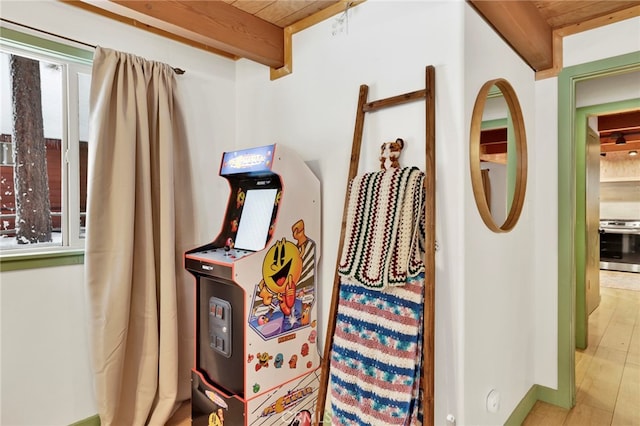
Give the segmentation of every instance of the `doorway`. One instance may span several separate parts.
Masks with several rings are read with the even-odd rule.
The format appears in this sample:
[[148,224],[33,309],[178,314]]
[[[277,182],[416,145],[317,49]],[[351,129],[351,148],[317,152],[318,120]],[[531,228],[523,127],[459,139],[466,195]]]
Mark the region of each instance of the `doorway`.
[[[609,143],[609,134],[614,132],[609,131],[608,117],[619,117],[629,121],[623,123],[626,128],[637,126],[636,115],[629,112],[640,110],[640,98],[577,108],[575,113],[576,191],[576,213],[575,258],[576,280],[575,321],[575,345],[577,349],[585,349],[588,345],[588,321],[589,315],[597,305],[599,296],[600,242],[599,238],[600,206],[600,161],[606,159],[602,155],[619,158],[638,146],[630,140],[623,144]],[[621,217],[607,217],[603,219],[620,219]],[[602,138],[597,134],[595,129],[602,134]],[[590,138],[590,131],[595,133]],[[578,86],[577,93],[582,89]]]
[[576,86],[578,82],[611,75],[628,73],[640,70],[640,51],[582,65],[565,68],[558,77],[558,111],[559,115],[558,138],[558,378],[557,389],[544,388],[539,390],[539,399],[567,408],[574,406],[576,393],[575,378],[576,274],[576,235],[584,232],[584,228],[577,229],[576,216],[577,208],[576,201],[578,197],[576,185],[577,181],[577,166],[575,130],[576,96]]

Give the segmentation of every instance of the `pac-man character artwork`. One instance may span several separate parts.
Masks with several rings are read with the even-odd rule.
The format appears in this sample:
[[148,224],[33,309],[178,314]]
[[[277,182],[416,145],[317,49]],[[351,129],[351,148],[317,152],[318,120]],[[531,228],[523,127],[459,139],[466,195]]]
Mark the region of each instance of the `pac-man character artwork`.
[[309,326],[308,316],[316,297],[315,272],[315,243],[307,237],[304,231],[304,222],[300,219],[292,227],[293,242],[283,237],[278,240],[267,250],[262,262],[262,278],[256,286],[249,321],[250,325],[263,339],[267,340],[299,328]]

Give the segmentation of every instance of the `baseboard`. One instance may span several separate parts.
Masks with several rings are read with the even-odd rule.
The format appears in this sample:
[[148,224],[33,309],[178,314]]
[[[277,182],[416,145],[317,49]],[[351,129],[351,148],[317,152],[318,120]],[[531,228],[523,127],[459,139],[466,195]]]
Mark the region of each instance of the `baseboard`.
[[[505,426],[520,426],[524,421],[539,398],[538,397],[539,391],[543,391],[544,387],[537,385],[533,385],[513,411],[505,423]],[[68,426],[100,426],[100,419],[98,414],[95,415],[74,423]],[[330,418],[330,409],[326,409],[325,416]],[[548,401],[553,404],[555,401]]]
[[528,415],[538,399],[538,385],[533,385],[520,402],[516,407],[505,423],[505,426],[520,426]]
[[101,422],[100,423],[100,418],[98,414],[92,416],[82,420],[75,422],[68,426],[100,426]]
[[575,405],[575,395],[571,396],[568,391],[561,392],[558,390],[547,387],[545,386],[537,385],[537,400],[560,407],[570,409]]

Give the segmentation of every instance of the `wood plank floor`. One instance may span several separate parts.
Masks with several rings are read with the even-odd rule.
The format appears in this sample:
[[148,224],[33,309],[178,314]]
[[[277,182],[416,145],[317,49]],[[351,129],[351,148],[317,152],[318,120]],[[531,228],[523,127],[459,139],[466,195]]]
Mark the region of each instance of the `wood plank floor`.
[[[601,287],[601,303],[589,317],[589,347],[583,351],[576,351],[576,406],[569,410],[538,401],[524,422],[522,426],[581,426],[585,425],[602,426],[640,426],[640,291]],[[190,402],[185,402],[165,426],[190,426]],[[640,274],[631,274],[632,279],[640,279]]]
[[[590,425],[599,426],[609,425],[616,426],[640,426],[640,291],[601,287],[601,303],[591,314],[589,320],[589,348],[576,351],[576,405],[570,410],[537,401],[522,426]],[[640,274],[627,273],[632,280],[637,279],[640,287]]]
[[190,401],[187,401],[182,404],[167,423],[165,426],[191,426],[191,408]]

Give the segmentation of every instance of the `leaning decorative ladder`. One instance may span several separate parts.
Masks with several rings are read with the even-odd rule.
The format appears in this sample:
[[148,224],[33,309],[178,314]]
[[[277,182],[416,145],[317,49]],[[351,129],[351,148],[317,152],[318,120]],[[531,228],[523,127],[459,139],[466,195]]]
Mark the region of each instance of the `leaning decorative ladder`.
[[[432,65],[425,68],[425,89],[407,93],[375,101],[367,102],[368,86],[362,84],[360,88],[347,185],[357,176],[362,141],[365,113],[378,111],[384,108],[424,99],[426,103],[425,108],[426,136],[425,143],[426,168],[424,183],[426,195],[425,205],[425,277],[423,347],[422,377],[424,425],[434,425],[434,364],[435,279],[435,167],[435,69]],[[342,247],[344,242],[349,193],[346,191],[340,239],[337,256],[336,268],[326,338],[314,424],[317,426],[323,418],[328,387],[331,351],[335,329],[339,295],[340,279],[338,273],[338,268],[342,253]]]

